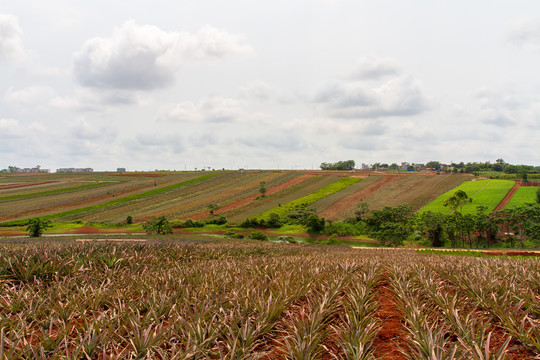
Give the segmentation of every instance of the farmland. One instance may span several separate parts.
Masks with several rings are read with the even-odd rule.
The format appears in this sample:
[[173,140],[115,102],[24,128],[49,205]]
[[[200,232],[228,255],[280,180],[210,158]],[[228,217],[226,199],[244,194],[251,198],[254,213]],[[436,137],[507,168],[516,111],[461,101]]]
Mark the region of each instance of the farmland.
[[536,200],[536,193],[538,189],[537,187],[520,187],[514,195],[506,205],[505,209],[511,209],[523,205],[527,203],[534,203]]
[[462,211],[463,214],[475,214],[477,206],[486,206],[488,212],[493,211],[498,204],[502,201],[505,196],[514,185],[515,181],[505,180],[479,180],[466,182],[438,197],[438,198],[421,209],[420,212],[430,211],[448,214],[452,211],[450,208],[444,206],[444,201],[454,194],[456,191],[461,190],[465,192],[473,201],[463,206]]
[[137,241],[126,238],[105,242],[68,240],[0,241],[0,354],[1,358],[111,359],[157,358],[260,359],[405,359],[446,358],[477,359],[481,358],[532,359],[540,354],[540,262],[532,259],[488,258],[430,255],[404,249],[356,249],[344,246],[323,246],[265,243],[253,241],[216,240],[208,237],[190,235],[189,240],[175,236],[158,240],[146,236]]
[[[308,202],[317,212],[337,221],[353,214],[359,201],[365,201],[374,209],[406,202],[418,209],[444,192],[453,188],[470,177],[455,175],[446,176],[426,175],[386,175],[370,172],[355,174],[345,172],[273,171],[252,171],[243,172],[233,171],[126,173],[112,173],[7,175],[0,178],[0,223],[24,224],[25,220],[32,217],[46,217],[57,223],[79,222],[101,224],[119,224],[124,222],[127,216],[132,216],[135,222],[143,222],[152,217],[165,216],[171,220],[198,219],[209,218],[208,205],[214,203],[217,207],[215,213],[226,217],[230,223],[239,223],[247,218],[278,211],[282,205]],[[260,197],[259,184],[264,181],[268,190],[266,197]]]

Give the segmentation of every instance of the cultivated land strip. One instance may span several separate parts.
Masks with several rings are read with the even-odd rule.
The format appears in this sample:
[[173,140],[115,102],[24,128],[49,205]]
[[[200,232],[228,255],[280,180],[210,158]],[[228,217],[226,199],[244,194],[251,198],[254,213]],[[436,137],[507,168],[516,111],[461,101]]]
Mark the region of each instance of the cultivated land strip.
[[[43,216],[43,218],[50,219],[60,218],[65,216],[83,213],[82,212],[103,208],[125,202],[131,201],[174,189],[183,186],[188,185],[194,182],[200,181],[216,175],[214,174],[207,175],[185,181],[162,187],[145,192],[126,196],[107,202],[90,206],[77,208],[61,212]],[[35,212],[30,211],[23,213],[19,213],[18,216],[14,216],[3,218],[4,221],[18,217],[31,215],[35,215]],[[132,192],[135,190],[131,189],[115,193],[119,195]],[[112,195],[107,195],[100,198],[110,198]],[[149,186],[144,184],[143,188]],[[92,201],[98,200],[100,199],[92,199]],[[47,209],[49,213],[51,209]],[[65,207],[65,205],[61,207]]]
[[516,183],[509,191],[501,201],[494,209],[493,211],[499,211],[504,209],[504,208],[510,200],[514,195],[519,188],[520,186],[520,182],[516,182]]
[[353,208],[364,199],[376,192],[381,190],[389,184],[397,180],[399,176],[386,175],[379,178],[376,182],[369,185],[350,195],[338,200],[331,205],[323,211],[319,212],[319,216],[324,217],[328,219],[334,219],[339,218],[340,214],[350,208]]
[[[266,196],[268,196],[276,193],[292,186],[299,184],[309,178],[313,177],[315,175],[305,174],[287,181],[283,183],[273,187],[269,188],[266,193]],[[214,211],[214,214],[221,214],[227,211],[239,208],[247,205],[253,202],[256,198],[260,196],[259,194],[254,194],[242,199],[237,201],[233,203],[223,206],[218,209]],[[206,211],[193,215],[189,217],[193,220],[199,220],[206,217],[210,215],[210,211]]]

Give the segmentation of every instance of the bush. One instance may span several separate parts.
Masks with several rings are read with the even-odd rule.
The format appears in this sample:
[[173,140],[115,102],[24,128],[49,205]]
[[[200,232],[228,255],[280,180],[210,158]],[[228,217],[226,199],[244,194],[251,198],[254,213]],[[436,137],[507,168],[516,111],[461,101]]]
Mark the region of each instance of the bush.
[[169,222],[168,221],[165,217],[166,216],[160,216],[162,217],[149,219],[146,224],[143,224],[143,229],[149,234],[155,233],[156,234],[172,234],[173,232]]
[[347,222],[333,222],[325,227],[325,234],[329,235],[346,236],[351,236],[360,235],[359,231],[355,225]]
[[281,220],[279,215],[275,213],[271,213],[267,222],[266,223],[267,227],[270,228],[279,228],[283,226],[283,224]]
[[132,216],[127,216],[126,221],[127,224],[131,224],[133,223],[133,219]]
[[245,236],[243,234],[239,234],[234,232],[227,232],[224,234],[226,238],[233,239],[244,239]]
[[191,219],[187,219],[180,227],[187,228],[199,228],[204,227],[205,224],[203,222],[195,221]]
[[268,239],[268,237],[263,233],[259,231],[255,231],[249,236],[251,239],[263,241],[267,241]]
[[28,226],[26,230],[28,231],[30,237],[40,237],[47,228],[51,226],[50,224],[50,220],[43,220],[39,218],[34,218],[29,220]]
[[221,225],[227,224],[227,218],[224,216],[220,216],[220,217],[209,220],[206,221],[206,224],[210,224]]

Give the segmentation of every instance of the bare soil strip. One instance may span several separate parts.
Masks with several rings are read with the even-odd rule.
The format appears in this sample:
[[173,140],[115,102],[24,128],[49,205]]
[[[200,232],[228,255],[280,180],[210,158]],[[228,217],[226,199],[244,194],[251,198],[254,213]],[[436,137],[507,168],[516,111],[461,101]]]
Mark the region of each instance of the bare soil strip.
[[494,209],[494,211],[498,211],[503,210],[506,205],[508,202],[513,196],[517,190],[520,186],[520,182],[516,182],[514,186],[512,187],[501,201]]
[[375,289],[375,299],[380,306],[375,312],[375,316],[381,321],[382,327],[378,333],[374,340],[374,355],[376,359],[382,359],[405,360],[408,358],[400,351],[407,349],[407,344],[406,337],[407,331],[402,321],[403,315],[397,307],[397,300],[394,293],[390,290],[390,286],[386,277]]
[[[265,195],[270,195],[300,183],[309,178],[315,176],[310,174],[306,174],[292,179],[274,187],[268,189]],[[240,207],[244,206],[250,203],[256,199],[261,194],[255,194],[235,202],[222,207],[214,211],[214,214],[217,214]],[[206,211],[188,217],[193,220],[197,220],[201,219],[210,215],[210,211]]]
[[342,212],[354,206],[360,202],[360,201],[377,192],[391,183],[395,181],[399,178],[399,175],[384,175],[374,183],[369,185],[350,195],[340,199],[335,202],[323,211],[319,213],[319,216],[330,219],[332,219]]

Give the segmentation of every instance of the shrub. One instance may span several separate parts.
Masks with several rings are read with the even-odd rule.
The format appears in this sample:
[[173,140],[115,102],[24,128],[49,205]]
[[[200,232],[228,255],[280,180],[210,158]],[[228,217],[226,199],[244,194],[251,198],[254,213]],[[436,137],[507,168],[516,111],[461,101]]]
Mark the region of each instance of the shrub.
[[132,224],[133,220],[132,216],[130,214],[128,217],[127,215],[126,222],[128,224]]
[[243,234],[239,234],[234,232],[226,232],[225,235],[226,238],[235,239],[244,239],[245,236]]
[[203,222],[195,221],[191,219],[187,219],[180,227],[187,228],[197,228],[204,227],[205,224]]
[[168,221],[165,217],[166,216],[161,216],[161,217],[149,219],[146,224],[143,224],[143,229],[149,234],[155,233],[156,234],[172,234],[173,232],[169,222]]
[[43,220],[39,218],[34,218],[29,220],[28,226],[26,230],[28,231],[30,237],[40,237],[47,228],[50,227],[50,220]]
[[333,222],[325,227],[325,234],[329,235],[346,236],[356,235],[360,235],[359,231],[355,225],[347,222]]
[[263,233],[259,231],[255,231],[249,236],[251,239],[263,241],[267,241],[268,239],[268,237]]
[[221,225],[227,224],[227,219],[225,216],[221,216],[218,218],[216,218],[209,220],[206,221],[206,224],[210,224]]

